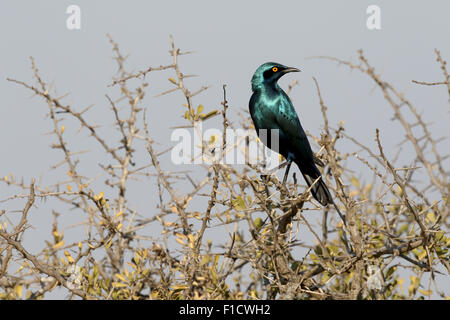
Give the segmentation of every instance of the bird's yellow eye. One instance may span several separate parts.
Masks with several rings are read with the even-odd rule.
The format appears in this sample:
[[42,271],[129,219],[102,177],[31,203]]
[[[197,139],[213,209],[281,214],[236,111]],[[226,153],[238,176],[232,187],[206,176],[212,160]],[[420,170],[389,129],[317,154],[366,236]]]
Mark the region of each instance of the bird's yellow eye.
[[277,67],[273,67],[272,70],[273,72],[277,72],[278,70],[278,68]]

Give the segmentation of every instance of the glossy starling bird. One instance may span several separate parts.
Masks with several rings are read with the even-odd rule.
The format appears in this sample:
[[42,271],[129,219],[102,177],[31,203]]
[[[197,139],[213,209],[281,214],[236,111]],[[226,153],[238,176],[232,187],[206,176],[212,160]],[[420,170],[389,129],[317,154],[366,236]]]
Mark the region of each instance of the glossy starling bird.
[[[312,185],[311,192],[314,198],[324,206],[331,204],[335,205],[328,189],[321,177],[321,173],[316,166],[316,164],[323,166],[320,160],[315,157],[313,153],[309,142],[300,122],[297,114],[289,97],[280,87],[277,82],[283,75],[292,72],[299,72],[300,70],[296,68],[287,67],[278,63],[269,62],[260,66],[253,75],[252,82],[252,89],[253,93],[249,102],[249,110],[258,136],[260,136],[260,129],[265,129],[269,132],[274,129],[278,131],[278,150],[275,150],[285,157],[287,161],[287,166],[283,181],[285,183],[292,161],[296,163],[309,187]],[[270,139],[261,139],[269,148],[273,149],[271,143]],[[272,136],[268,132],[267,137]]]

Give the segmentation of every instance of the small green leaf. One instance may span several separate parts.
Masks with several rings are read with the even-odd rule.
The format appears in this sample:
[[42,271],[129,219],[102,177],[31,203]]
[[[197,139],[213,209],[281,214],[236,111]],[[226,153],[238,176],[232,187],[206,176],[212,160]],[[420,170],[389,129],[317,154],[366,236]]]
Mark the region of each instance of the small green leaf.
[[199,115],[201,120],[206,120],[218,114],[219,113],[217,109],[212,111],[211,111],[206,114],[203,114],[203,113]]
[[233,202],[234,208],[238,210],[242,210],[246,209],[246,205],[245,202],[242,197],[238,196]]
[[254,224],[256,229],[260,229],[263,225],[264,224],[262,219],[259,217],[254,220]]

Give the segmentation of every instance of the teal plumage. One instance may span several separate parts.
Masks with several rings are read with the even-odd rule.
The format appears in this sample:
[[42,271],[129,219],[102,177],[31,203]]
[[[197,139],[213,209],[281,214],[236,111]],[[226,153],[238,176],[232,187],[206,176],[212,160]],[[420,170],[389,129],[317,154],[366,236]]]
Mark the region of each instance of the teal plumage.
[[[290,68],[278,63],[269,62],[260,66],[254,74],[251,82],[253,93],[249,102],[249,109],[258,137],[261,129],[274,130],[278,130],[279,141],[278,150],[276,150],[286,158],[288,162],[288,168],[286,172],[285,179],[287,175],[291,162],[295,162],[299,168],[305,180],[309,186],[313,185],[311,192],[314,198],[323,205],[334,204],[332,197],[327,187],[323,181],[319,169],[315,166],[322,163],[314,155],[307,137],[303,129],[297,114],[290,99],[276,82],[285,74],[291,72],[296,72],[301,71],[295,68]],[[270,149],[272,146],[270,139],[261,139]],[[268,132],[267,137],[271,135]],[[313,182],[318,179],[316,183]]]

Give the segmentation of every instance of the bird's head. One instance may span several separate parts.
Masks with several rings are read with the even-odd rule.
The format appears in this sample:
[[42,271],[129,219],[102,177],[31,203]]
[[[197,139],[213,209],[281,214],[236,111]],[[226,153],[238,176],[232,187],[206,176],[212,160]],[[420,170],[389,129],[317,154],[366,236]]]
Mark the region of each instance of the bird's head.
[[287,67],[281,64],[273,62],[268,62],[261,65],[255,72],[252,78],[252,90],[255,90],[266,85],[275,85],[280,78],[285,74],[291,72],[300,72],[300,70],[296,68],[291,67]]

